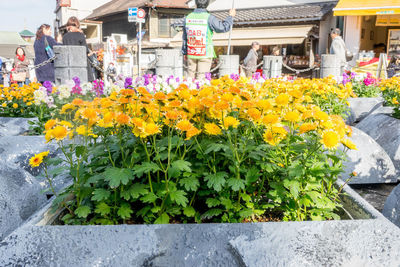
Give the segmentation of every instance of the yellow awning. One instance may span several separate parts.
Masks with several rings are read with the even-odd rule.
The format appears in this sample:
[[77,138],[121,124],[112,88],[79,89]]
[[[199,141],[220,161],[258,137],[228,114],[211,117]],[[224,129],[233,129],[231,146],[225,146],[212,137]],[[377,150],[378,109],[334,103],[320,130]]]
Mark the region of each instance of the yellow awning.
[[377,15],[381,15],[400,14],[400,0],[340,0],[336,7],[333,10],[335,16],[358,16]]
[[[261,45],[269,45],[292,44],[301,44],[308,35],[313,26],[311,25],[295,25],[291,26],[264,27],[256,28],[239,28],[233,29],[231,36],[231,46],[250,46],[253,41],[257,41]],[[225,33],[216,33],[213,37],[213,42],[214,46],[228,46],[229,32]],[[175,47],[180,47],[182,44],[182,32],[180,32],[170,41],[170,46]]]

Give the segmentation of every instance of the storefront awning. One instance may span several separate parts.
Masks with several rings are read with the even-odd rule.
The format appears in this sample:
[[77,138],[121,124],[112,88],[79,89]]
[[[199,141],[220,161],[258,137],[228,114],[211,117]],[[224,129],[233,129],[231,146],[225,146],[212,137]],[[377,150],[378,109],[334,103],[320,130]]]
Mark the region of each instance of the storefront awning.
[[[298,44],[302,43],[307,36],[311,29],[312,29],[313,25],[301,25],[297,26],[283,26],[271,27],[249,28],[239,28],[233,29],[231,36],[231,46],[250,46],[253,41],[256,41],[260,43],[260,45],[269,45],[292,44]],[[214,46],[228,46],[229,32],[223,33],[214,34],[213,41]],[[180,47],[182,44],[182,32],[180,32],[170,41],[170,46],[175,47]]]
[[377,15],[381,15],[400,14],[400,0],[340,0],[336,7],[333,10],[335,16],[358,16]]

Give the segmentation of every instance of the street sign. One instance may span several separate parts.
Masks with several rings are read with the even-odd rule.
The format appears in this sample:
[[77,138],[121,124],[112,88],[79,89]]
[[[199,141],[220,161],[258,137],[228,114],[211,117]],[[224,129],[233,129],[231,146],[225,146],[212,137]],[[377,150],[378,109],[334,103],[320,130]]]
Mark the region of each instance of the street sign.
[[131,22],[137,22],[138,8],[136,7],[132,7],[134,8],[128,8],[128,21]]
[[137,18],[142,19],[144,18],[146,14],[145,10],[141,9],[138,9],[137,12]]

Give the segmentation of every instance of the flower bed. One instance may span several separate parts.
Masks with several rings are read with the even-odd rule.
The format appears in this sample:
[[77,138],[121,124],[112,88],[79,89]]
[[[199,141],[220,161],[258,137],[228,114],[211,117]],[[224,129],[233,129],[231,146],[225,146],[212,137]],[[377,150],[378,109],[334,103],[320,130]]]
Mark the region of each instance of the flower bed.
[[[48,121],[45,126],[46,141],[56,140],[65,155],[69,173],[74,179],[74,184],[58,197],[56,202],[68,211],[62,220],[68,224],[168,223],[173,222],[233,222],[279,220],[305,220],[338,219],[339,201],[339,191],[333,185],[342,169],[341,156],[336,149],[340,143],[349,148],[356,148],[346,136],[352,133],[336,112],[340,113],[351,90],[343,86],[336,86],[333,80],[299,80],[291,83],[273,80],[262,83],[250,82],[245,79],[234,80],[226,77],[211,82],[200,89],[189,89],[185,83],[167,94],[162,92],[151,94],[144,87],[115,91],[108,97],[96,98],[92,101],[77,99],[63,106],[56,118]],[[79,138],[79,143],[64,142],[68,138]],[[35,165],[41,163],[45,157],[38,155]],[[52,159],[52,164],[58,164],[62,161]],[[67,201],[71,194],[75,199]]]

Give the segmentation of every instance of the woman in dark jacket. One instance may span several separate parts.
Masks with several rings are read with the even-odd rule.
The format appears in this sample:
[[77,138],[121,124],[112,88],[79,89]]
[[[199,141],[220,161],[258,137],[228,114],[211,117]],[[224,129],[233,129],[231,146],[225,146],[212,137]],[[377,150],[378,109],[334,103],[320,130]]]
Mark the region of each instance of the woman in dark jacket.
[[[49,59],[46,50],[45,39],[51,48],[56,45],[59,45],[54,38],[51,37],[51,27],[47,24],[42,24],[39,28],[36,34],[36,39],[34,43],[35,59],[34,64],[37,65]],[[51,62],[37,69],[36,70],[36,75],[38,82],[42,83],[45,81],[55,82],[54,65],[55,63]]]
[[[70,45],[85,46],[87,50],[87,54],[90,55],[91,53],[88,48],[86,41],[86,37],[85,36],[80,28],[80,24],[79,20],[75,17],[70,17],[68,20],[66,27],[67,26],[68,33],[66,33],[63,37],[63,44],[66,45]],[[88,59],[88,80],[93,82],[94,78],[94,72],[92,67]]]
[[24,73],[25,77],[24,81],[20,80],[19,82],[18,80],[18,85],[21,86],[25,83],[27,85],[29,85],[30,81],[30,75],[28,67],[29,67],[29,61],[27,57],[26,56],[25,50],[21,47],[18,47],[16,50],[14,60],[15,67],[15,71],[18,73]]

